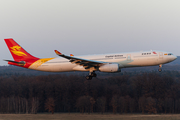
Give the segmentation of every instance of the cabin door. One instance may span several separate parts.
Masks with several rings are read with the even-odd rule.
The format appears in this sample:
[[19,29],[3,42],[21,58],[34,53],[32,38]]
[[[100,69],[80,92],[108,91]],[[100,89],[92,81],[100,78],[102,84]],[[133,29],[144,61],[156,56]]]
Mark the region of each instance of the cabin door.
[[128,54],[127,57],[127,61],[131,61],[131,54]]
[[163,53],[161,52],[159,52],[159,58],[162,59],[163,59]]

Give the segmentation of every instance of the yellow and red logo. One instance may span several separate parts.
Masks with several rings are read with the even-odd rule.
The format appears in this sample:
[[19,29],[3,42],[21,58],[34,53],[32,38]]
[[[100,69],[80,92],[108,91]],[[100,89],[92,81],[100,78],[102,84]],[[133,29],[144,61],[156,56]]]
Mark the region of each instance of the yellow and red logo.
[[27,56],[25,53],[21,52],[21,46],[12,46],[14,47],[9,47],[11,48],[11,52],[16,55],[19,56]]
[[55,59],[53,58],[43,58],[38,60],[32,64],[31,65],[29,68],[31,69],[35,69],[42,65],[44,63],[50,60]]

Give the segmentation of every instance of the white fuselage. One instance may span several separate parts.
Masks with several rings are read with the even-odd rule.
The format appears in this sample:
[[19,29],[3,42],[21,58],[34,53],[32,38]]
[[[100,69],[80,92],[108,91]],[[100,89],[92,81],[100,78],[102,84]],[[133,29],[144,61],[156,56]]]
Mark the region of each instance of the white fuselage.
[[[119,64],[119,68],[135,67],[148,66],[162,65],[163,64],[168,63],[176,59],[177,57],[171,53],[167,52],[155,51],[144,51],[142,52],[123,53],[105,54],[96,55],[80,56],[76,56],[76,57],[90,60],[107,62],[108,63],[114,63]],[[87,70],[82,66],[75,64],[72,63],[68,60],[64,58],[58,57],[59,58],[54,58],[40,65],[32,66],[28,67],[31,69],[33,69],[43,71],[58,72],[77,71],[90,71],[88,70]]]

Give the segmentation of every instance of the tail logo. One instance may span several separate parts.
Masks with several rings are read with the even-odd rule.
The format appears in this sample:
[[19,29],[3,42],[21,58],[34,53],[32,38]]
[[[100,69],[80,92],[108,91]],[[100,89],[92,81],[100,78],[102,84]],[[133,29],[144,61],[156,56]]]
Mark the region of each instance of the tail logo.
[[19,56],[27,56],[25,53],[21,52],[21,46],[12,46],[14,47],[9,47],[11,48],[11,52],[16,55]]

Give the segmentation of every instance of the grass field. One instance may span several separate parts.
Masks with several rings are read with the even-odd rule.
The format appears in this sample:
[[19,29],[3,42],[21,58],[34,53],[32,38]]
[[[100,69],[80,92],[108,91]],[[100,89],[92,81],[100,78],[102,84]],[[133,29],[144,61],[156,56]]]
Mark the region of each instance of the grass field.
[[55,115],[49,114],[0,114],[0,120],[180,120],[180,114],[172,114],[150,115],[132,114],[121,115],[119,114],[113,115],[115,114],[103,114],[105,115],[97,114],[89,114],[71,113],[72,114],[65,113],[62,113],[58,114],[53,114]]

